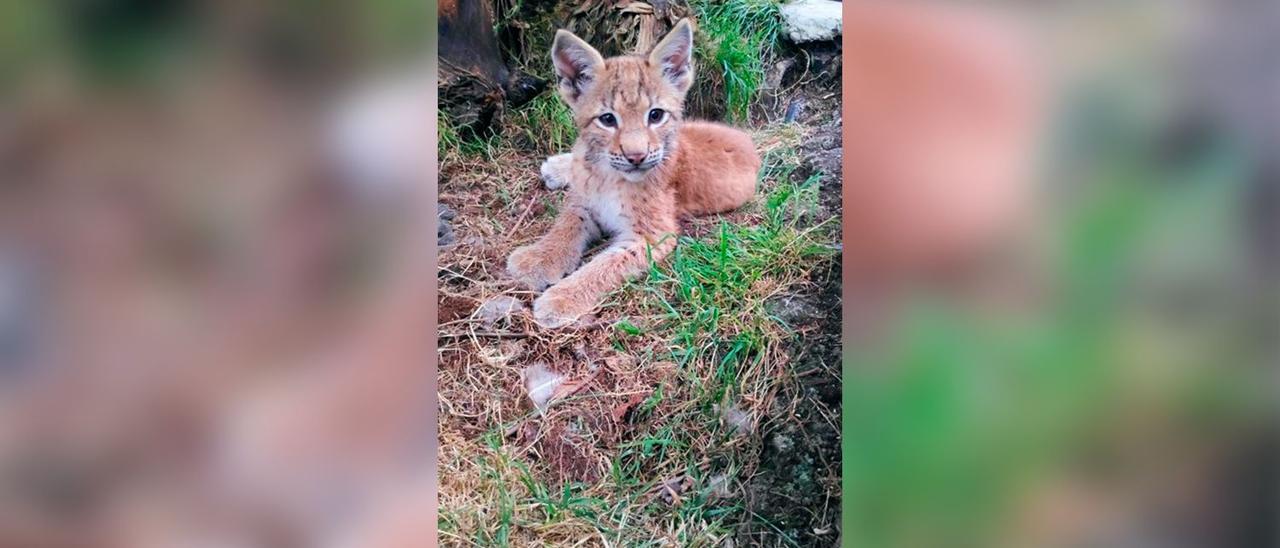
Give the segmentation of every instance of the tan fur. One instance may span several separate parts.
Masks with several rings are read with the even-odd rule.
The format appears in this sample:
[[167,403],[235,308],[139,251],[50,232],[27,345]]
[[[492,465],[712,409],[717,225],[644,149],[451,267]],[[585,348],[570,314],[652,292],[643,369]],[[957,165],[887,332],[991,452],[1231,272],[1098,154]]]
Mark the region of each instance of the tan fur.
[[[571,157],[551,157],[541,171],[550,188],[569,183],[563,208],[547,234],[534,243],[517,249],[507,260],[510,275],[537,290],[547,289],[534,303],[534,318],[547,327],[568,325],[597,306],[603,296],[646,269],[650,259],[661,260],[675,248],[679,216],[718,213],[738,208],[753,196],[760,159],[747,133],[711,122],[683,122],[683,99],[693,79],[691,24],[683,20],[645,56],[635,55],[603,59],[595,50],[567,31],[558,31],[552,51],[562,96],[572,109],[580,133]],[[578,264],[590,243],[602,236],[612,237],[611,245],[579,269]],[[666,112],[659,122],[650,117],[655,107]],[[612,124],[601,120],[605,113],[613,115]]]

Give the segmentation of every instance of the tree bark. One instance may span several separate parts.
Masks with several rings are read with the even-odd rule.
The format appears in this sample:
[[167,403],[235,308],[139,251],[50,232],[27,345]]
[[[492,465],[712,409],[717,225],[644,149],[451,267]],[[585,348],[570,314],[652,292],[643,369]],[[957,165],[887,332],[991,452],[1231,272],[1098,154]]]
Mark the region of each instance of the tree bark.
[[491,134],[499,124],[501,115],[506,105],[519,106],[531,100],[547,88],[546,81],[512,69],[502,57],[501,49],[494,30],[493,8],[487,0],[444,0],[439,3],[440,106],[456,127],[465,133],[476,135]]

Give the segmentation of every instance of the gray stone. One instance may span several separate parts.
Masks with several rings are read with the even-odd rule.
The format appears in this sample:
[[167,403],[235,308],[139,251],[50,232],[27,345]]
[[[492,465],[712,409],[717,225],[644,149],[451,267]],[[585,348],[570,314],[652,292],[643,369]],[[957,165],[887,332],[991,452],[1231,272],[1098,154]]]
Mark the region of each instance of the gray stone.
[[446,247],[452,245],[455,241],[454,233],[448,221],[442,218],[438,218],[437,237],[437,245],[440,247]]
[[767,311],[781,321],[792,327],[806,324],[827,316],[828,312],[819,306],[813,298],[802,296],[784,295],[769,300],[766,304]]
[[799,43],[821,41],[834,39],[841,34],[842,24],[842,3],[830,0],[799,0],[783,5],[780,9],[786,32],[792,41]]
[[455,241],[454,233],[450,223],[456,216],[456,211],[441,203],[437,211],[438,219],[437,238],[437,246],[442,247],[452,245]]

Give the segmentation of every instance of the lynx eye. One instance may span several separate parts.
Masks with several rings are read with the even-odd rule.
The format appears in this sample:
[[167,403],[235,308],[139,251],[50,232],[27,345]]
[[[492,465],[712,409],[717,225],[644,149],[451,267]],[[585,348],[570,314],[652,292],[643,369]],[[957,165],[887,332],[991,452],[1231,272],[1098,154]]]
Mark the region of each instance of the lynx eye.
[[667,113],[664,109],[656,108],[649,111],[648,120],[650,124],[658,124],[665,120]]
[[611,113],[606,113],[598,116],[598,122],[603,126],[607,128],[613,128],[617,126],[617,119],[615,115]]

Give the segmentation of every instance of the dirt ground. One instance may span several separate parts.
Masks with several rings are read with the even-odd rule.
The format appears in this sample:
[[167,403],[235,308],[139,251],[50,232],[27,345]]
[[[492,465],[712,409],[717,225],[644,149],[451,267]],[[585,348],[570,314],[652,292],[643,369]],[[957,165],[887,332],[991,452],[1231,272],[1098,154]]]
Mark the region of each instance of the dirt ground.
[[[783,536],[805,546],[837,545],[832,536],[839,524],[841,447],[841,261],[840,256],[812,273],[809,290],[777,303],[777,314],[790,324],[805,329],[804,336],[791,339],[786,351],[792,355],[791,367],[798,381],[785,386],[761,430],[760,468],[747,486],[747,508],[774,523]],[[832,120],[822,124],[804,147],[802,168],[796,176],[824,173],[816,221],[841,214],[841,144],[839,124]],[[743,537],[766,545],[778,532],[748,528]],[[812,122],[832,114],[831,109],[814,112]]]

